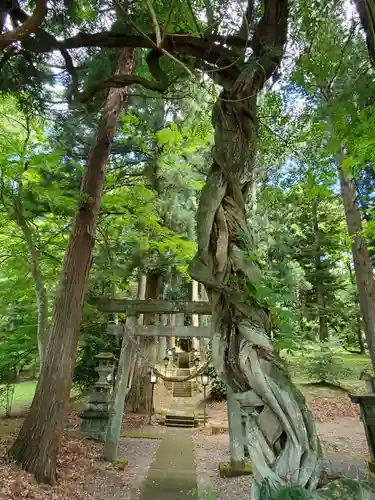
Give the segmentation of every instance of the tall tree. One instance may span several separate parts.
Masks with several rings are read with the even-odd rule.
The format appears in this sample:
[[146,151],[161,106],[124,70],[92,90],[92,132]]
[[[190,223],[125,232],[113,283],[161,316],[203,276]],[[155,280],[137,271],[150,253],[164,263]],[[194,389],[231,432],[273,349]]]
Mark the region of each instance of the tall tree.
[[[364,169],[364,161],[368,149],[354,160],[351,155],[356,152],[354,136],[364,128],[361,118],[364,105],[364,96],[368,94],[368,88],[373,88],[372,76],[365,69],[368,64],[365,60],[358,77],[358,67],[354,72],[349,61],[355,61],[363,48],[355,26],[345,26],[341,6],[334,6],[325,20],[320,20],[317,30],[311,30],[311,18],[305,19],[308,35],[306,39],[306,53],[301,56],[295,78],[309,97],[311,114],[323,133],[319,149],[328,162],[334,162],[337,170],[351,245],[354,266],[360,306],[363,319],[372,363],[375,368],[375,284],[367,241],[363,233],[363,222],[359,207],[355,183],[355,169]],[[348,95],[353,99],[348,103]]]
[[246,221],[246,196],[253,181],[257,131],[257,96],[270,76],[278,69],[286,40],[288,13],[288,1],[264,1],[262,17],[258,20],[251,1],[245,16],[247,32],[250,27],[254,34],[250,42],[253,52],[246,64],[233,79],[219,80],[223,89],[213,111],[215,134],[214,161],[201,196],[197,217],[198,252],[190,267],[192,277],[202,282],[208,291],[213,309],[213,325],[212,355],[216,369],[234,391],[234,395],[241,404],[259,407],[255,417],[252,409],[247,419],[250,458],[254,468],[253,498],[261,498],[262,481],[266,478],[275,490],[291,482],[313,490],[319,481],[321,452],[316,429],[303,397],[294,386],[278,359],[268,335],[270,326],[268,311],[259,301],[256,294],[257,282],[260,278],[260,271],[252,253],[256,249]]
[[363,29],[366,35],[366,39],[368,51],[371,62],[374,67],[375,65],[375,4],[373,0],[354,0],[358,11]]
[[[97,133],[96,142],[90,154],[82,181],[80,204],[76,216],[64,260],[61,280],[54,306],[45,363],[41,372],[33,402],[19,434],[9,452],[9,456],[35,475],[38,480],[52,484],[56,484],[56,460],[61,428],[64,420],[70,393],[74,368],[78,338],[88,275],[91,266],[93,249],[95,241],[95,230],[105,178],[105,171],[109,153],[116,130],[117,118],[128,92],[126,87],[121,89],[111,89],[108,94]],[[132,73],[135,50],[130,48],[122,50],[116,72],[123,74]]]

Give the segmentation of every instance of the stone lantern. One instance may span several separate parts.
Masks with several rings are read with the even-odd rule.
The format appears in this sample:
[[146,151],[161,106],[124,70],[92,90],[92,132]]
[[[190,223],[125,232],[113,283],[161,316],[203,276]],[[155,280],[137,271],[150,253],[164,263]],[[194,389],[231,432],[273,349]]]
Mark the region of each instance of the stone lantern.
[[110,352],[102,352],[95,356],[98,361],[98,365],[95,370],[99,375],[99,380],[95,383],[86,408],[81,415],[82,419],[80,430],[83,436],[89,439],[104,442],[109,416],[109,406],[111,398],[112,386],[111,380],[112,380],[114,368],[114,360],[115,356]]

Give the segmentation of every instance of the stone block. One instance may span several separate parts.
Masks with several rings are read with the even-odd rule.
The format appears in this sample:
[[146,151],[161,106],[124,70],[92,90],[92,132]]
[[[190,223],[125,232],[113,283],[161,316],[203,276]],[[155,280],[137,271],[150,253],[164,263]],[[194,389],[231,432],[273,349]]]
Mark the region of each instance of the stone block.
[[245,464],[240,464],[235,467],[234,468],[230,462],[219,462],[219,473],[220,477],[225,478],[236,477],[246,475],[252,475],[252,465],[248,462],[243,463]]

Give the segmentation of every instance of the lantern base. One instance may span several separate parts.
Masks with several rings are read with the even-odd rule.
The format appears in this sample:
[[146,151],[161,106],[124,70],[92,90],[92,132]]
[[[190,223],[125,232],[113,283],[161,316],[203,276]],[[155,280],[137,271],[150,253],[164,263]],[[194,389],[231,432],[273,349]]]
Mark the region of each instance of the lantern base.
[[241,476],[248,475],[252,475],[252,467],[249,462],[245,462],[240,464],[236,464],[234,467],[230,462],[219,462],[219,473],[220,477],[224,478],[228,478]]

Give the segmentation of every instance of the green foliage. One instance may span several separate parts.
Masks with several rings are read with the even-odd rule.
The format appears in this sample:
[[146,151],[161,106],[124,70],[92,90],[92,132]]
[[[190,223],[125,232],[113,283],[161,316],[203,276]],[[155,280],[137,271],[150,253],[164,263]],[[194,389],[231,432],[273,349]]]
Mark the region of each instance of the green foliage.
[[82,392],[93,386],[99,377],[95,369],[98,364],[95,356],[103,351],[112,351],[117,354],[120,346],[116,345],[114,336],[107,334],[107,326],[98,313],[86,312],[81,327],[81,339],[78,348],[76,365],[73,378],[73,382],[79,387]]
[[343,359],[338,356],[335,352],[332,343],[326,342],[327,343],[322,343],[318,346],[304,345],[303,356],[300,361],[300,370],[306,374],[311,381],[335,384],[337,384],[340,379],[355,378],[353,370],[345,365]]
[[214,367],[211,364],[208,371],[210,377],[211,385],[210,396],[212,400],[216,401],[220,401],[226,399],[227,395],[227,391],[225,383],[222,380],[218,375]]
[[265,478],[262,484],[261,484],[259,497],[263,500],[313,500],[314,497],[312,493],[305,489],[299,486],[287,486],[276,489],[268,478]]

